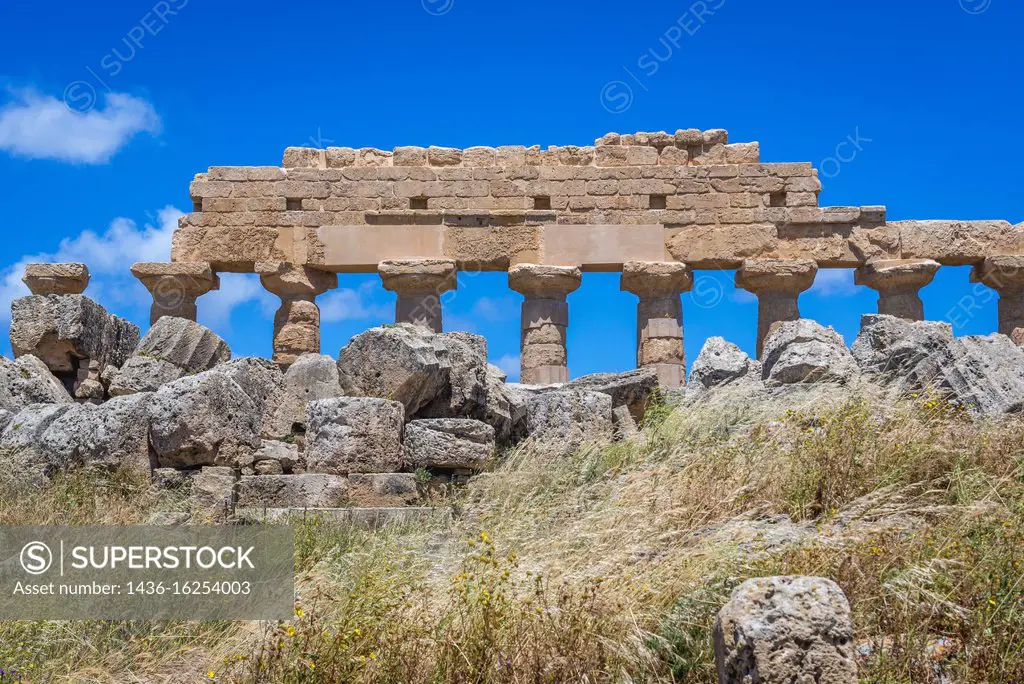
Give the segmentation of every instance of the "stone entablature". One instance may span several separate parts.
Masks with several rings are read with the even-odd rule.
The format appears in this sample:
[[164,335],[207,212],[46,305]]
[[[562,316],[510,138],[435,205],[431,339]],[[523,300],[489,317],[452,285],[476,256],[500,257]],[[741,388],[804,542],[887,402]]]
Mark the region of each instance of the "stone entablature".
[[583,271],[618,270],[627,261],[682,261],[692,268],[738,268],[745,259],[811,259],[822,267],[858,267],[872,260],[930,259],[946,265],[974,264],[991,255],[1024,255],[1022,229],[1004,221],[886,221],[885,207],[818,207],[820,181],[810,163],[759,163],[757,143],[729,144],[725,131],[609,134],[592,147],[476,147],[467,149],[399,147],[393,150],[288,148],[283,167],[212,167],[192,181],[191,194],[196,211],[181,219],[172,250],[172,261],[210,263],[215,270],[251,272],[258,261],[282,261],[338,272],[372,272],[380,261],[408,259],[453,259],[460,268],[503,270],[520,263],[582,267]]

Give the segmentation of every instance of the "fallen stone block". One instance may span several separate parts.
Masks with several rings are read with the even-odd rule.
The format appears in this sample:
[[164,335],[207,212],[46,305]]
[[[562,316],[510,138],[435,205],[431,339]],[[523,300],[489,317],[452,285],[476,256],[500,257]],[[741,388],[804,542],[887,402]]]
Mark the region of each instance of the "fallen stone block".
[[841,589],[831,580],[816,577],[787,576],[749,579],[734,591],[729,602],[720,610],[713,629],[713,639],[719,682],[726,684],[757,682],[764,684],[789,684],[795,682],[814,682],[822,684],[856,684],[857,670],[853,652],[853,626],[849,604]]
[[153,395],[147,393],[113,399],[101,405],[76,404],[57,418],[41,436],[40,445],[52,463],[66,465],[81,465],[98,467],[108,470],[124,468],[149,477],[151,469],[149,446],[149,418],[148,405]]
[[761,384],[762,367],[758,361],[752,359],[737,346],[719,337],[710,337],[705,343],[693,364],[687,391],[713,388],[743,381]]
[[222,465],[245,467],[252,464],[253,454],[261,446],[259,415],[256,405],[244,390],[231,378],[216,371],[207,371],[196,375],[179,379],[160,388],[152,397],[148,404],[150,416],[150,438],[158,467],[188,467]]
[[203,467],[199,473],[192,476],[192,488],[189,500],[191,510],[203,518],[213,520],[226,520],[233,514],[236,500],[236,484],[239,478],[233,468],[226,467]]
[[401,467],[403,455],[402,446],[404,411],[402,403],[382,399],[359,397],[341,397],[311,402],[307,408],[306,465],[308,472],[344,475],[351,473],[380,472],[393,472]]
[[284,375],[276,363],[265,359],[253,357],[243,357],[220,364],[208,372],[222,375],[234,381],[249,397],[256,408],[260,436],[265,439],[282,439],[291,435],[297,422],[301,421],[302,408],[299,401],[286,389]]
[[277,463],[281,473],[292,473],[294,469],[300,466],[301,460],[299,449],[296,444],[264,439],[259,449],[254,455],[255,467],[259,468],[261,463]]
[[401,403],[408,415],[412,416],[439,396],[448,384],[451,367],[448,358],[448,349],[438,340],[439,336],[425,329],[409,324],[399,324],[392,326],[373,328],[352,338],[351,342],[339,352],[338,367],[340,381],[345,394],[350,396],[388,398]]
[[345,505],[348,500],[347,494],[349,487],[348,480],[342,476],[316,473],[299,475],[264,475],[242,476],[238,484],[237,503],[238,508],[331,508]]
[[658,376],[656,371],[650,368],[640,368],[622,373],[598,373],[580,377],[566,384],[564,388],[598,392],[612,397],[612,408],[626,406],[636,422],[642,421],[650,396],[658,387]]
[[601,445],[609,443],[614,435],[612,416],[612,399],[608,394],[579,390],[554,389],[550,391],[530,393],[527,400],[527,434],[530,447],[545,455],[554,457],[571,455],[585,444]]
[[164,316],[155,322],[136,348],[133,354],[112,379],[109,390],[111,396],[121,396],[138,392],[155,391],[165,384],[182,377],[207,370],[230,359],[231,352],[227,344],[218,336],[207,328],[187,319]]
[[762,352],[762,376],[767,385],[776,385],[822,382],[847,383],[860,372],[857,364],[841,336],[833,330],[808,319],[782,322],[765,339]]
[[82,295],[33,295],[15,300],[12,305],[11,344],[16,358],[29,353],[39,357],[55,376],[64,381],[66,387],[73,387],[81,358],[99,362],[101,369],[108,365],[123,366],[139,342],[139,328],[133,324],[109,313],[96,302]]
[[920,321],[908,321],[890,316],[865,315],[862,319],[862,330],[853,346],[853,354],[863,370],[877,382],[894,387],[899,391],[917,393],[933,391],[940,397],[976,416],[993,416],[1024,411],[1024,351],[1009,338],[1000,334],[954,338],[949,324]]
[[406,425],[404,448],[406,466],[412,468],[435,468],[481,470],[493,459],[495,450],[495,428],[480,421],[469,419],[421,419],[412,421]]
[[0,407],[14,413],[31,404],[65,404],[72,403],[73,399],[63,384],[54,376],[40,359],[30,354],[13,361],[0,356]]

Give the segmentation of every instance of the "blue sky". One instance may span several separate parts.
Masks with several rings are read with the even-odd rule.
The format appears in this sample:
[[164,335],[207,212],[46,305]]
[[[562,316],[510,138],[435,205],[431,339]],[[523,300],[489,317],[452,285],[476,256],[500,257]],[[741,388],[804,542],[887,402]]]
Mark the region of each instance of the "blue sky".
[[[211,165],[276,165],[287,145],[392,146],[398,145],[588,144],[605,133],[726,127],[733,142],[759,140],[763,161],[811,161],[822,169],[822,205],[887,204],[890,219],[924,218],[1024,220],[1020,85],[1024,5],[1013,0],[810,1],[721,0],[631,3],[567,1],[391,0],[372,3],[171,0],[119,1],[101,3],[5,3],[0,24],[0,174],[5,192],[5,238],[0,245],[0,307],[21,294],[18,265],[42,256],[87,261],[95,275],[89,293],[110,309],[143,325],[148,319],[148,294],[126,272],[134,260],[167,260],[169,237],[179,211],[189,210],[188,181]],[[573,375],[633,367],[635,301],[612,274],[585,274],[582,288],[570,296],[569,365]],[[477,331],[488,338],[492,360],[513,368],[518,351],[518,295],[507,289],[504,273],[464,278],[460,292],[445,306],[446,328]],[[700,291],[684,297],[687,355],[692,361],[706,337],[719,334],[753,352],[756,310],[752,297],[732,291],[732,272],[697,273]],[[224,290],[200,299],[200,318],[224,336],[237,354],[269,355],[275,298],[262,292],[254,276],[225,276]],[[371,276],[341,276],[340,289],[324,298],[323,351],[334,356],[353,334],[392,318],[393,297]],[[852,285],[851,271],[829,272],[801,300],[802,312],[854,339],[861,313],[874,311],[875,293]],[[957,301],[973,292],[966,268],[943,268],[923,294],[928,319],[956,319],[958,334],[989,333],[997,327],[994,298],[969,317],[956,314]],[[864,141],[851,162],[829,161],[849,135]]]

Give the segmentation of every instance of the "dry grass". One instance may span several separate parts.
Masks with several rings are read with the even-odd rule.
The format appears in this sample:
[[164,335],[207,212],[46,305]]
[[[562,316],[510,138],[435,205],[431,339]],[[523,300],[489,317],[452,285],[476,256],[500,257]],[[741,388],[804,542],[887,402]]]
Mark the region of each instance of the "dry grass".
[[[741,579],[764,574],[804,573],[831,576],[852,600],[865,681],[938,681],[943,672],[960,681],[1024,681],[1024,582],[1020,559],[1024,542],[1024,420],[973,423],[927,396],[896,404],[865,396],[806,391],[770,405],[723,394],[712,403],[654,412],[641,440],[581,451],[570,459],[551,461],[525,451],[511,452],[496,471],[479,476],[456,502],[456,522],[389,528],[374,533],[310,520],[296,528],[298,615],[287,623],[148,624],[100,623],[8,623],[0,625],[0,658],[72,681],[175,681],[213,672],[217,681],[258,682],[714,682],[710,629],[714,615]],[[162,502],[138,486],[93,485],[85,479],[70,487],[58,483],[31,502],[0,502],[0,521],[131,522]]]

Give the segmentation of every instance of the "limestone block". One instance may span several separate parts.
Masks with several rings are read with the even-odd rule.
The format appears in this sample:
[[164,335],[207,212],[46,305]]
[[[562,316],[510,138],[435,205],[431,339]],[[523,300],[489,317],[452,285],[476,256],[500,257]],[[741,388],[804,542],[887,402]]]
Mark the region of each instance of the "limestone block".
[[109,388],[111,396],[120,396],[141,392],[154,391],[164,384],[182,377],[204,371],[229,360],[231,356],[230,348],[219,336],[203,326],[187,319],[165,316],[158,319],[143,338],[133,354],[114,377]]
[[841,336],[831,328],[825,328],[813,320],[801,319],[781,323],[765,340],[762,354],[763,378],[768,385],[820,382],[846,383],[859,373],[858,366]]
[[752,359],[737,346],[720,337],[711,337],[706,341],[692,367],[688,387],[698,390],[712,388],[740,382],[748,382],[757,384],[761,383],[762,367],[760,362]]
[[139,342],[139,328],[133,324],[109,313],[93,300],[81,295],[32,295],[15,300],[12,305],[12,317],[10,335],[12,348],[16,357],[29,354],[39,357],[53,373],[68,373],[77,371],[79,359],[96,360],[102,368],[108,365],[122,366]]
[[262,463],[272,462],[277,464],[281,473],[291,473],[302,463],[298,447],[296,444],[264,439],[253,457],[254,462],[257,467]]
[[122,468],[149,475],[150,471],[149,442],[149,420],[148,405],[153,395],[146,393],[130,397],[116,398],[100,405],[80,404],[61,414],[41,436],[41,449],[48,454],[52,463],[85,465],[111,470]]
[[405,411],[399,402],[373,398],[341,397],[311,402],[307,408],[307,468],[308,472],[344,475],[351,473],[378,472],[390,472],[398,470],[402,461],[402,440]]
[[148,404],[150,419],[150,438],[158,467],[190,467],[208,465],[229,465],[240,466],[252,462],[252,455],[261,445],[259,433],[260,417],[255,404],[239,384],[223,373],[212,370],[177,380],[162,387],[153,394]]
[[606,394],[581,390],[559,389],[529,394],[527,400],[527,430],[530,447],[547,456],[556,457],[571,455],[584,444],[604,444],[612,439],[614,432],[612,420],[612,398]]
[[694,225],[666,230],[666,249],[673,259],[686,262],[690,267],[699,269],[736,268],[744,259],[765,256],[775,252],[779,243],[777,227],[770,224],[751,224],[747,225]]
[[416,481],[416,476],[411,473],[353,473],[348,476],[349,486],[348,496],[351,504],[358,507],[377,508],[384,508],[410,506],[420,504],[421,497]]
[[855,684],[857,676],[853,645],[853,626],[849,604],[841,589],[831,580],[816,577],[789,576],[749,579],[734,590],[729,602],[720,610],[714,625],[713,637],[719,682],[731,684],[754,681],[770,684],[811,681],[827,684]]
[[425,329],[408,324],[399,324],[394,326],[373,328],[353,337],[349,344],[339,352],[338,363],[339,377],[344,393],[351,396],[389,398],[401,403],[408,415],[413,415],[440,396],[449,382],[451,367],[446,349],[437,336]]
[[450,468],[479,470],[486,466],[494,456],[495,442],[495,429],[479,420],[443,418],[415,420],[407,424],[404,444],[405,464],[411,468]]
[[45,484],[48,477],[56,470],[70,466],[71,462],[58,460],[57,455],[50,452],[44,447],[42,439],[49,427],[64,414],[79,407],[73,403],[63,404],[33,404],[22,409],[11,417],[0,438],[0,460],[5,466],[0,472],[0,481],[8,492],[26,487],[37,487]]
[[299,400],[287,391],[283,373],[278,365],[266,359],[254,357],[243,357],[216,365],[210,372],[224,376],[237,384],[252,402],[260,436],[264,439],[279,439],[287,437],[292,433],[293,426],[301,412],[301,406]]
[[32,355],[25,355],[14,361],[0,355],[0,408],[13,414],[31,404],[71,404],[73,400],[65,386],[53,375],[40,359]]
[[1024,232],[1005,221],[898,221],[888,224],[898,227],[902,249],[902,258],[908,259],[913,258],[933,259],[945,265],[960,265],[977,263],[991,255],[1024,255]]
[[612,408],[625,406],[637,422],[642,421],[649,399],[658,386],[658,376],[656,370],[649,368],[641,368],[621,373],[598,373],[580,377],[567,384],[565,390],[583,390],[606,394],[612,398]]
[[348,504],[349,480],[342,476],[317,473],[309,473],[300,475],[266,475],[242,476],[238,483],[237,507],[242,508],[337,508]]
[[[330,356],[318,354],[305,354],[297,359],[287,370],[284,375],[284,384],[289,393],[305,406],[309,401],[333,398],[343,395],[336,361]],[[303,423],[305,413],[303,409]]]
[[87,287],[91,276],[86,265],[79,263],[32,263],[26,265],[23,280],[33,294],[38,295],[48,295],[81,294]]

